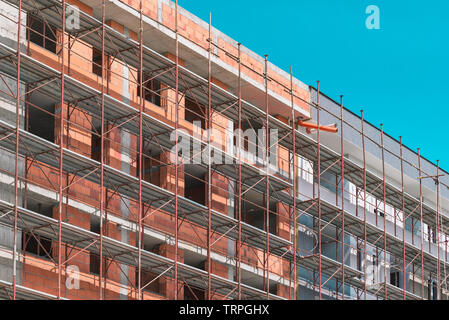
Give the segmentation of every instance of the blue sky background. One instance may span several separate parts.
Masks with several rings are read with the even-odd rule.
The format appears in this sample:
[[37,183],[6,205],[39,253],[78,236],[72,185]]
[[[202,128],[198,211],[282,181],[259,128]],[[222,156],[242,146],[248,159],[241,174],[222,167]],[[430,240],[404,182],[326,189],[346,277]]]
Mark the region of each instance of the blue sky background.
[[[363,108],[366,120],[377,126],[383,123],[386,132],[396,139],[402,134],[404,144],[414,150],[420,146],[423,156],[433,162],[440,159],[442,168],[449,171],[449,106],[448,102],[449,86],[449,0],[429,0],[425,1],[409,0],[286,0],[282,1],[254,0],[179,0],[179,5],[206,21],[211,10],[213,26],[260,55],[268,54],[271,62],[287,71],[293,66],[294,76],[309,85],[313,85],[320,79],[322,91],[338,102],[340,94],[345,94],[345,106],[359,115]],[[365,12],[367,5],[379,6],[381,30],[368,30],[364,24],[368,16]]]

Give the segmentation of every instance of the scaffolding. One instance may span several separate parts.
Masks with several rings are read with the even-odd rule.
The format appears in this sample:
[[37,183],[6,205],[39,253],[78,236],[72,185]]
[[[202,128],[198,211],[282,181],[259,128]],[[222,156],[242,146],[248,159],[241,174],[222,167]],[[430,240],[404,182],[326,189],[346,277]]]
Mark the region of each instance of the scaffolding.
[[[70,296],[66,283],[69,264],[84,254],[95,255],[100,262],[98,273],[91,280],[100,300],[118,298],[110,293],[126,289],[128,299],[155,299],[147,290],[162,279],[173,284],[165,298],[181,299],[188,294],[197,299],[299,299],[310,291],[312,299],[416,299],[447,299],[447,232],[449,217],[440,209],[440,187],[447,188],[437,161],[436,173],[426,173],[421,166],[422,158],[419,149],[414,159],[405,156],[401,137],[398,152],[387,148],[382,125],[379,136],[374,139],[361,111],[360,117],[351,114],[351,122],[344,118],[351,112],[344,108],[343,95],[334,112],[324,105],[332,102],[320,90],[320,83],[310,89],[310,101],[295,94],[292,68],[289,87],[270,76],[267,56],[262,74],[242,62],[240,43],[236,55],[213,41],[211,16],[208,23],[207,78],[189,70],[180,59],[179,12],[176,0],[173,21],[173,58],[159,53],[144,44],[145,17],[142,0],[138,9],[128,8],[139,21],[135,39],[118,31],[106,20],[108,10],[118,10],[112,2],[100,1],[102,11],[93,16],[79,9],[80,26],[77,30],[66,29],[66,13],[74,7],[65,0],[7,0],[17,8],[17,20],[2,13],[1,17],[17,25],[16,47],[0,41],[0,77],[5,87],[0,93],[15,100],[15,124],[0,119],[0,149],[14,156],[14,170],[0,170],[14,186],[14,202],[0,200],[0,223],[13,230],[12,263],[13,281],[0,281],[0,297],[7,299],[65,299]],[[213,128],[232,134],[219,120],[228,119],[238,131],[237,141],[243,141],[241,134],[245,128],[264,131],[263,154],[259,165],[244,158],[242,146],[231,152],[223,152],[210,135]],[[120,170],[107,160],[107,151],[114,142],[110,134],[117,128],[136,137],[135,146],[126,150],[135,157],[135,172]],[[212,60],[217,49],[238,64],[235,94],[215,83]],[[38,35],[54,44],[58,60],[55,64],[30,53],[30,34],[36,34],[29,16],[37,17],[50,31]],[[57,275],[56,287],[38,290],[19,283],[28,260]],[[99,74],[99,81],[94,85],[81,79],[71,62],[72,57],[90,62],[90,58],[72,49],[75,45],[98,49],[98,62],[93,64]],[[110,88],[110,78],[124,78],[113,67],[116,62],[133,74],[125,79],[136,87],[137,100],[131,103],[116,96]],[[70,130],[84,130],[98,141],[98,157],[89,157],[70,149]],[[52,142],[30,130],[29,118],[36,110],[52,118],[59,129]],[[264,101],[258,106],[243,99],[242,72],[250,73],[264,84]],[[76,202],[99,220],[98,233],[71,223],[66,209]],[[289,119],[274,117],[270,104],[270,85],[280,87],[290,96]],[[190,240],[206,258],[203,269],[180,260],[181,251],[190,243],[184,234],[186,228],[198,238]],[[145,247],[145,236],[156,232],[175,249],[172,257],[163,256]],[[31,194],[40,192],[53,202],[58,211],[51,218],[33,209]],[[19,230],[28,234],[21,242],[34,241],[45,251],[46,263],[19,249]],[[267,164],[276,147],[284,150],[287,173],[274,173]],[[173,185],[158,185],[145,170],[154,166],[173,173]],[[231,188],[234,195],[233,214],[226,214],[214,204],[217,193],[228,193]],[[205,197],[202,201],[191,199],[182,192],[181,182],[204,185]],[[98,186],[98,199],[80,199],[72,189],[87,182]],[[307,119],[297,110],[297,103],[307,105],[318,129],[308,133],[297,124]],[[116,240],[108,228],[111,221],[136,234],[136,241]],[[194,130],[186,128],[181,119],[186,113],[201,122],[206,136],[196,136]],[[213,264],[218,254],[234,272],[232,277],[218,276]],[[362,162],[351,159],[347,140],[356,137],[361,148]],[[330,136],[319,128],[322,124],[337,123],[339,134],[331,138],[336,147],[332,149],[327,142]],[[430,180],[435,182],[435,207],[424,201],[423,189]],[[164,119],[151,112],[156,100],[161,105],[171,105],[174,112]],[[178,150],[180,137],[197,143],[188,158]],[[187,171],[183,162],[198,158],[198,150],[207,150],[206,163],[199,163]],[[399,162],[399,186],[390,179],[387,165]],[[418,198],[405,191],[410,175],[419,183]],[[373,171],[368,149],[380,154],[381,172]],[[262,221],[256,226],[245,219],[249,209],[261,213]],[[37,104],[36,95],[61,107],[53,111]],[[70,118],[77,111],[92,128],[88,131]],[[129,212],[128,216],[115,212],[108,205],[115,200]],[[287,226],[287,235],[281,236],[272,231],[281,221]],[[166,217],[170,227],[159,226],[152,220],[155,215]],[[228,189],[214,183],[216,175],[226,178]],[[119,284],[109,278],[113,265],[121,280]],[[271,130],[276,130],[280,137],[275,147],[270,139]],[[152,154],[175,154],[175,162]],[[214,163],[212,154],[222,157],[223,163]],[[311,175],[312,182],[306,185],[301,178]],[[42,238],[51,240],[51,250],[42,242]],[[40,182],[30,175],[35,171],[41,175]],[[425,292],[425,287],[435,289],[436,294]],[[225,241],[229,244],[226,251],[219,245]],[[277,284],[288,288],[282,295]],[[257,258],[250,264],[248,254]],[[309,163],[310,171],[299,163]],[[356,263],[352,263],[349,255],[355,255]],[[195,108],[188,109],[187,98]],[[23,21],[22,13],[27,13],[27,22]],[[8,85],[14,79],[16,87]],[[332,255],[326,253],[332,245]],[[349,182],[356,192],[348,189]]]

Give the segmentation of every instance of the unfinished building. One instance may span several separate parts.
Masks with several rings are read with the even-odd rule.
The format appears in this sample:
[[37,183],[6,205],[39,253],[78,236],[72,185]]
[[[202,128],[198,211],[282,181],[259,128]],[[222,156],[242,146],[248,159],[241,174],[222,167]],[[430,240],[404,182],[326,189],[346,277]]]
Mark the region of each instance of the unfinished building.
[[[319,86],[306,85],[233,40],[168,0],[1,0],[0,5],[0,189],[0,299],[201,299],[287,299],[292,300],[327,299],[382,300],[417,299],[447,299],[448,178],[442,169],[388,135],[345,108],[322,93]],[[254,141],[244,134],[249,129],[259,133]],[[188,148],[180,148],[180,141],[189,142]]]

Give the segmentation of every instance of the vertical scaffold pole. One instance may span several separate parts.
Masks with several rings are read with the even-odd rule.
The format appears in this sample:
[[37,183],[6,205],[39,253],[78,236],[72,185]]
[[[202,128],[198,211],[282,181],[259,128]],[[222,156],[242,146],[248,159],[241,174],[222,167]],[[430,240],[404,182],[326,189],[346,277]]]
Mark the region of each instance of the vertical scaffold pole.
[[405,195],[404,174],[404,170],[403,151],[403,147],[402,136],[400,136],[400,150],[401,172],[401,185],[402,203],[403,229],[402,227],[403,235],[403,258],[402,256],[403,262],[403,300],[406,300],[406,263],[405,242],[405,234],[406,222],[405,201]]
[[13,248],[13,264],[12,262],[13,270],[13,300],[16,300],[17,272],[17,261],[18,257],[17,252],[17,230],[18,208],[18,195],[19,173],[19,155],[20,113],[20,87],[21,47],[20,49],[21,41],[21,22],[22,0],[19,0],[18,7],[17,50],[17,67],[16,97],[16,125],[15,132],[16,136],[15,147],[15,172],[14,187],[15,191],[14,198],[14,215]]
[[266,119],[265,127],[266,125],[265,148],[265,154],[266,176],[266,192],[265,196],[266,206],[266,223],[265,221],[266,229],[266,247],[265,272],[266,277],[265,280],[265,286],[267,299],[268,301],[270,297],[269,293],[270,291],[269,284],[269,263],[270,259],[269,240],[269,234],[270,226],[269,222],[270,210],[269,182],[270,154],[270,141],[269,118],[269,106],[268,83],[269,79],[268,74],[268,55],[265,55],[265,93],[266,115]]
[[179,110],[179,54],[178,13],[178,0],[176,0],[175,5],[175,71],[175,126],[175,158],[174,156],[175,161],[175,245],[174,270],[175,300],[178,300],[178,193],[179,165],[178,146]]
[[238,142],[237,146],[238,158],[238,230],[237,253],[238,256],[237,261],[237,266],[238,296],[238,300],[242,300],[241,291],[241,246],[242,248],[241,239],[242,202],[242,154],[241,156],[242,150],[242,100],[241,77],[241,45],[242,44],[238,43]]
[[58,296],[57,294],[58,299],[61,299],[61,276],[62,254],[61,256],[62,248],[62,216],[63,194],[63,185],[64,181],[63,176],[63,158],[64,136],[64,96],[65,72],[64,49],[65,43],[64,39],[65,35],[65,18],[66,4],[65,0],[62,0],[62,20],[61,43],[61,89],[60,112],[60,117],[59,122],[60,128],[59,137],[60,141],[59,152],[59,191],[58,226]]
[[363,172],[364,192],[363,196],[364,202],[364,300],[367,300],[367,224],[366,226],[367,219],[366,215],[367,207],[367,202],[366,204],[367,196],[367,184],[366,179],[367,175],[366,158],[365,139],[364,130],[364,123],[363,110],[361,110],[361,133],[362,137],[363,167]]
[[424,233],[423,212],[423,197],[422,182],[421,175],[422,177],[421,162],[421,152],[419,148],[418,149],[418,171],[420,199],[420,231],[421,237],[420,235],[421,247],[421,299],[424,300],[424,248],[423,250],[424,242]]
[[142,300],[142,268],[141,264],[142,260],[142,238],[143,232],[142,233],[143,224],[142,226],[143,214],[142,193],[142,189],[143,167],[144,166],[143,159],[143,112],[145,95],[144,91],[143,70],[143,0],[140,0],[139,5],[139,84],[140,88],[139,115],[139,171],[138,176],[139,180],[138,211],[138,258],[138,300]]
[[344,154],[344,119],[343,95],[340,95],[340,119],[341,123],[340,128],[341,142],[340,140],[341,146],[341,193],[342,191],[341,198],[341,203],[342,225],[341,239],[342,247],[342,300],[346,299],[345,298],[345,177]]
[[103,217],[105,209],[104,206],[105,193],[104,186],[104,135],[105,131],[104,124],[104,98],[105,90],[104,79],[107,74],[107,70],[105,70],[105,8],[105,0],[102,0],[102,37],[101,41],[102,45],[102,59],[101,64],[102,68],[101,91],[101,130],[100,163],[100,252],[99,250],[100,256],[99,293],[100,300],[103,300],[103,272],[103,235],[104,231],[103,224]]
[[211,67],[212,36],[211,25],[211,13],[209,13],[209,23],[208,56],[208,107],[207,118],[208,140],[208,189],[207,193],[208,201],[208,218],[207,241],[207,264],[208,282],[207,299],[211,300],[211,238],[212,234],[211,227],[211,217],[212,197],[211,182],[212,184],[211,149],[211,144],[212,116],[211,93],[212,72]]
[[383,247],[384,257],[384,299],[386,300],[388,299],[387,284],[387,248],[386,225],[386,181],[385,160],[385,156],[384,137],[383,124],[380,125],[381,131],[381,141],[382,161],[382,165],[383,187],[383,241],[384,249]]
[[437,251],[438,255],[437,278],[438,283],[437,287],[438,291],[437,298],[438,296],[438,300],[441,300],[441,271],[440,242],[441,244],[440,237],[440,212],[439,208],[440,204],[440,195],[439,197],[440,189],[439,185],[440,173],[440,169],[439,160],[436,161],[437,166],[437,170],[435,182],[436,184],[436,224],[437,228],[436,235]]
[[322,215],[321,204],[321,152],[320,129],[320,81],[317,81],[317,107],[316,105],[317,111],[317,175],[318,185],[317,189],[318,201],[318,236],[319,258],[318,272],[319,292],[319,300],[323,299],[322,298],[322,245],[321,222]]
[[[293,300],[297,300],[297,258],[296,254],[297,250],[297,223],[296,219],[297,205],[297,175],[296,158],[297,160],[296,151],[296,120],[294,107],[293,74],[293,69],[294,68],[290,67],[290,92],[291,96],[292,118],[291,120],[292,124],[292,164],[293,168],[292,172],[293,184],[293,213],[291,216],[293,219],[293,226],[294,230],[293,235],[293,283]],[[290,221],[290,227],[292,224]]]

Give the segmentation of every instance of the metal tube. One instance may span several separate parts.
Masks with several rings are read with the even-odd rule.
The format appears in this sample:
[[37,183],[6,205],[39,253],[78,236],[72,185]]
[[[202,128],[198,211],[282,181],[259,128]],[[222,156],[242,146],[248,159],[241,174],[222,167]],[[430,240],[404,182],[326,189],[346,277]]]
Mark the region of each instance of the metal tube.
[[211,182],[212,184],[211,149],[211,138],[212,122],[211,89],[212,76],[211,63],[212,38],[211,25],[211,13],[209,13],[209,34],[208,45],[209,43],[208,52],[208,107],[207,118],[208,140],[208,192],[207,190],[208,198],[208,218],[207,241],[207,261],[208,285],[207,296],[209,301],[211,298],[211,238],[212,234],[211,225],[211,217],[212,197]]
[[[419,204],[420,210],[420,221],[421,225],[420,228],[421,238],[420,236],[421,244],[421,295],[423,301],[424,299],[424,254],[423,250],[424,242],[424,233],[423,212],[423,196],[422,183],[422,179],[419,179],[419,184],[420,200]],[[421,166],[421,155],[419,147],[418,149],[418,177],[422,177]]]
[[402,227],[403,233],[403,258],[402,256],[403,262],[403,300],[406,300],[406,265],[405,244],[405,234],[406,222],[405,201],[405,194],[404,177],[403,156],[403,151],[402,136],[400,136],[400,150],[401,172],[401,185],[402,201],[403,229]]
[[103,225],[104,203],[105,194],[104,189],[104,132],[105,134],[104,125],[104,93],[105,88],[104,83],[104,78],[107,72],[104,65],[105,59],[105,0],[102,0],[102,33],[101,37],[102,47],[102,62],[101,64],[102,68],[101,91],[101,133],[100,164],[100,253],[100,259],[99,290],[99,294],[100,300],[103,300],[103,277],[106,275],[103,275]]
[[[293,71],[291,66],[290,69],[290,79],[291,95],[292,117],[292,151],[293,173],[292,171],[293,179],[293,216],[292,214],[293,222],[294,233],[293,246],[293,281],[294,285],[293,296],[293,300],[297,300],[297,258],[296,254],[297,250],[297,222],[296,218],[297,194],[297,185],[296,181],[297,177],[296,162],[297,157],[296,154],[296,118],[294,108],[293,80]],[[290,224],[291,227],[291,221]]]
[[386,181],[385,160],[385,156],[384,137],[383,124],[380,125],[381,130],[382,164],[383,186],[383,216],[384,214],[383,221],[383,242],[384,248],[383,246],[384,254],[384,290],[385,300],[389,299],[388,298],[387,287],[387,248],[386,225]]
[[[342,227],[342,269],[342,300],[346,299],[345,298],[345,178],[344,155],[344,134],[343,105],[343,94],[340,97],[340,114],[341,126],[340,131],[341,139],[340,144],[341,142],[341,193],[342,191],[341,200]],[[337,189],[338,191],[338,184]]]
[[65,72],[64,49],[65,26],[66,0],[62,0],[62,20],[61,43],[61,89],[60,112],[60,133],[59,160],[59,197],[58,220],[58,295],[58,299],[61,299],[61,276],[62,254],[61,256],[62,248],[62,216],[63,194],[63,159],[64,137],[64,88]]
[[319,300],[323,299],[322,298],[322,247],[321,220],[322,216],[321,207],[321,153],[320,142],[321,144],[320,137],[320,81],[317,81],[317,127],[318,125],[317,132],[317,175],[318,185],[317,189],[318,197],[318,235],[319,257],[318,275],[319,279]]
[[269,259],[270,255],[269,244],[269,231],[270,225],[269,221],[270,211],[269,181],[270,154],[270,142],[269,119],[269,107],[268,84],[269,79],[268,76],[268,55],[265,55],[265,90],[266,118],[266,122],[265,153],[266,177],[266,195],[265,193],[266,201],[266,259],[265,263],[266,275],[266,284],[265,284],[267,296],[268,301],[270,297],[269,294],[270,290],[269,285]]
[[441,300],[441,267],[440,246],[440,214],[439,207],[440,203],[439,194],[440,190],[439,185],[439,173],[440,171],[439,160],[436,161],[437,168],[436,179],[435,181],[437,190],[436,191],[436,220],[437,225],[436,238],[438,256],[437,279],[438,283],[437,287],[438,291],[437,298],[438,296],[438,300]]
[[143,0],[140,0],[139,5],[139,76],[140,96],[139,111],[139,169],[138,176],[139,180],[138,193],[139,191],[138,198],[138,273],[138,300],[142,300],[142,266],[141,268],[142,260],[142,224],[143,214],[142,193],[142,189],[143,167],[144,166],[143,159],[143,112],[145,96],[144,92],[143,69]]
[[364,197],[363,195],[364,201],[364,300],[367,300],[367,229],[366,220],[367,222],[366,213],[367,205],[366,201],[367,197],[367,185],[366,178],[367,174],[366,159],[365,138],[364,131],[364,123],[363,110],[361,110],[361,132],[362,138],[363,160],[363,170],[364,174],[363,178],[364,182]]
[[18,194],[19,172],[19,154],[20,112],[20,87],[21,47],[20,49],[21,41],[21,22],[22,0],[19,0],[18,7],[17,50],[17,65],[16,100],[16,125],[15,132],[16,136],[15,147],[15,168],[14,191],[15,189],[14,198],[14,215],[13,248],[13,300],[16,300],[17,272],[17,264],[16,259],[18,259],[17,250],[17,230],[18,208]]
[[178,0],[176,0],[175,3],[175,69],[175,77],[176,75],[175,84],[175,142],[175,160],[176,158],[175,167],[175,246],[174,269],[175,293],[175,300],[178,300],[178,234],[178,190],[179,168],[178,163],[179,159],[178,154],[178,143],[179,113],[179,54],[178,13]]
[[242,247],[241,238],[242,204],[242,154],[241,156],[243,146],[242,145],[242,100],[241,77],[241,45],[239,42],[238,47],[238,130],[238,162],[239,160],[238,167],[238,232],[237,251],[238,257],[237,261],[238,285],[238,300],[242,300],[241,291],[241,249]]

